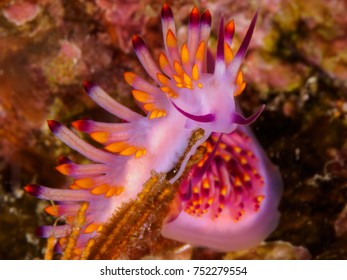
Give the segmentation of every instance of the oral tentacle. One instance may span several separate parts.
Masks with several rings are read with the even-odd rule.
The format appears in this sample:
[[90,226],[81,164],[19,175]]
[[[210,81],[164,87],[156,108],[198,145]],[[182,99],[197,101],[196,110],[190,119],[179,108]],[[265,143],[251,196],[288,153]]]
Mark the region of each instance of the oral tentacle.
[[216,117],[212,114],[198,115],[194,115],[187,112],[178,107],[173,101],[171,101],[174,107],[183,115],[192,120],[197,122],[206,123],[213,122],[215,118]]
[[253,115],[248,118],[245,118],[241,115],[235,112],[232,114],[231,119],[232,122],[241,125],[248,125],[252,123],[258,118],[265,108],[265,107],[264,103]]
[[254,30],[258,15],[258,12],[256,12],[253,18],[244,38],[233,60],[230,64],[227,69],[227,74],[231,76],[236,76],[239,70],[244,57],[245,57],[251,38]]

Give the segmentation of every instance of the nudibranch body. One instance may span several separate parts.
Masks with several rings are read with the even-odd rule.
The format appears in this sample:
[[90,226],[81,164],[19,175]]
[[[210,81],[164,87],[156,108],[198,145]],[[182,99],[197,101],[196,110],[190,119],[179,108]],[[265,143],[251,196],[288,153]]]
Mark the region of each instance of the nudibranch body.
[[[133,36],[133,47],[143,67],[156,84],[151,83],[131,72],[125,73],[125,80],[133,88],[132,93],[145,115],[134,112],[117,102],[93,82],[85,82],[84,87],[89,96],[100,106],[124,121],[123,123],[105,123],[88,120],[81,120],[71,123],[76,130],[89,134],[91,138],[103,145],[103,149],[99,149],[83,140],[70,129],[56,121],[47,121],[53,133],[66,144],[90,160],[90,164],[77,164],[63,157],[57,170],[75,179],[69,189],[53,189],[33,184],[25,187],[26,191],[40,198],[54,201],[58,203],[45,209],[49,214],[66,219],[66,224],[41,227],[40,234],[44,237],[54,237],[62,240],[71,233],[73,219],[81,209],[84,202],[89,202],[83,213],[86,221],[81,225],[82,231],[75,246],[82,251],[87,242],[96,236],[106,222],[123,203],[135,198],[151,175],[151,171],[168,173],[180,162],[179,168],[171,179],[171,184],[182,176],[187,161],[200,145],[208,147],[206,156],[181,184],[181,212],[163,226],[163,235],[181,241],[222,250],[234,250],[253,246],[265,238],[274,228],[278,219],[277,207],[280,194],[281,182],[278,171],[271,164],[249,131],[237,126],[252,123],[265,107],[260,108],[253,116],[246,118],[237,113],[234,97],[240,94],[245,86],[240,68],[255,26],[257,14],[253,19],[242,43],[235,55],[231,48],[235,24],[230,20],[225,26],[223,17],[220,22],[215,63],[208,62],[207,56],[211,25],[211,16],[208,10],[201,14],[195,6],[192,10],[189,21],[187,43],[178,46],[173,15],[168,5],[164,4],[161,14],[165,49],[159,56],[159,66],[155,63],[142,39],[138,36]],[[187,151],[188,145],[193,133],[199,129],[203,131],[203,136]]]

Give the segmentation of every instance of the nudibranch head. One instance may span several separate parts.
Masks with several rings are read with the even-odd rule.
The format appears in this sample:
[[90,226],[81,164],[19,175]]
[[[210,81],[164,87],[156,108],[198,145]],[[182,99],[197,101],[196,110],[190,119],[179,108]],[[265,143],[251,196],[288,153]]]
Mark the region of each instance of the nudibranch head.
[[[146,87],[143,81],[133,73],[125,73],[125,80],[134,88],[133,93],[135,98],[142,106],[145,111],[149,111],[149,118],[163,117],[173,109],[179,112],[186,117],[186,128],[198,127],[203,129],[208,133],[214,132],[229,133],[233,131],[238,124],[248,124],[255,120],[264,108],[263,106],[248,120],[237,114],[234,97],[242,92],[246,85],[244,81],[240,66],[249,44],[257,18],[256,13],[238,50],[235,55],[231,47],[234,31],[234,21],[229,21],[225,26],[223,17],[220,21],[216,57],[215,61],[208,61],[208,44],[211,26],[211,15],[208,10],[200,15],[197,6],[193,8],[190,15],[188,30],[188,40],[179,47],[176,38],[176,30],[172,12],[168,5],[164,4],[161,15],[165,50],[159,54],[159,68],[150,56],[149,52],[142,39],[138,36],[133,36],[133,45],[140,61],[149,75],[158,84],[155,93],[151,87]],[[154,99],[155,94],[160,96],[160,91],[166,95],[167,99],[163,100]]]

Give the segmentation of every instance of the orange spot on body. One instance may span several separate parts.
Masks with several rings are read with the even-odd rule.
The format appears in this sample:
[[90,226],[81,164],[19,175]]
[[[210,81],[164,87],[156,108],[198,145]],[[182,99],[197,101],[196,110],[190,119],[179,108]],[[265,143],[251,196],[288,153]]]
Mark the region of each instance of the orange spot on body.
[[182,45],[181,52],[181,58],[182,64],[187,65],[185,64],[189,64],[190,61],[189,56],[189,51],[187,45],[185,43]]
[[99,226],[99,224],[95,223],[91,223],[84,229],[84,233],[91,233],[95,231],[96,231]]
[[259,203],[263,201],[265,197],[264,195],[259,195],[256,197],[256,201]]
[[106,192],[105,196],[106,198],[111,197],[115,195],[116,195],[117,191],[117,187],[112,187]]
[[234,146],[232,147],[233,149],[236,153],[240,153],[242,151],[241,148],[237,146]]
[[245,88],[246,87],[246,83],[242,83],[241,86],[238,87],[234,94],[234,96],[237,96],[241,94]]
[[164,110],[158,109],[156,109],[152,111],[151,112],[149,116],[149,120],[150,119],[158,118],[166,116],[166,111]]
[[176,72],[179,76],[182,76],[184,72],[182,66],[179,62],[175,60],[174,64],[174,68]]
[[136,152],[135,157],[136,158],[138,158],[146,154],[146,149],[142,148],[143,149],[140,149]]
[[242,183],[239,177],[235,177],[234,182],[235,187],[242,187]]
[[248,162],[246,158],[241,156],[239,158],[240,163],[243,165],[247,164]]
[[244,175],[243,180],[246,182],[252,181],[251,180],[250,176],[246,173],[244,173]]
[[203,40],[199,45],[196,52],[195,59],[196,61],[201,63],[204,59],[205,53],[205,43]]
[[57,166],[56,165],[56,170],[58,170],[61,174],[66,175],[70,175],[71,173],[71,168],[72,170],[71,164],[62,164]]
[[85,178],[76,180],[75,181],[74,183],[80,187],[86,189],[90,188],[94,186],[94,182],[93,179],[89,178]]
[[76,184],[71,184],[70,187],[70,189],[77,190],[82,188]]
[[163,74],[162,73],[158,73],[157,76],[158,79],[161,84],[166,86],[168,85],[170,80]]
[[137,150],[138,148],[135,146],[130,146],[126,148],[120,152],[120,155],[127,156],[133,155]]
[[105,147],[106,150],[108,151],[117,153],[123,150],[128,147],[128,144],[125,142],[117,142],[113,143]]
[[138,90],[132,90],[132,93],[135,99],[140,102],[144,103],[147,102],[152,101],[151,95],[146,92]]
[[226,64],[228,64],[233,60],[234,56],[232,51],[230,47],[227,43],[224,43],[224,50],[225,60]]
[[58,206],[56,205],[51,205],[49,206],[45,208],[44,207],[44,211],[48,214],[52,216],[60,216]]
[[192,85],[192,81],[189,75],[184,72],[183,74],[183,78],[184,82],[185,83],[187,87],[191,87]]
[[198,81],[199,79],[199,71],[197,63],[196,65],[195,63],[192,69],[192,76],[193,80]]
[[180,76],[176,75],[172,75],[173,79],[177,82],[175,83],[182,84],[182,80]]
[[173,48],[177,47],[177,41],[175,36],[171,29],[169,29],[166,36],[166,43],[169,48]]
[[165,68],[166,70],[169,66],[170,68],[170,64],[168,59],[166,55],[162,52],[161,52],[159,56],[159,64],[162,70],[165,72]]
[[99,185],[91,190],[90,193],[97,195],[103,194],[107,192],[109,190],[110,186],[107,184],[103,184]]
[[144,104],[143,108],[147,111],[154,111],[152,110],[156,109],[156,105],[152,103],[147,103],[145,104]]
[[91,138],[100,143],[106,143],[109,139],[109,133],[107,132],[93,132],[90,134]]
[[124,78],[127,83],[131,86],[134,84],[134,80],[136,79],[137,75],[131,72],[125,72],[124,74]]

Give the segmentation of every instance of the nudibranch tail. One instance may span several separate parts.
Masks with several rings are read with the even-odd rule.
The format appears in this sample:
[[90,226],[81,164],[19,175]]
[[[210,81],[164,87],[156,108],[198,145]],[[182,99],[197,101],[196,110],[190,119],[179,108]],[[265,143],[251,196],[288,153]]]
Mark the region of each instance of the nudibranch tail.
[[[212,58],[208,48],[212,19],[209,10],[200,13],[197,7],[193,7],[189,18],[187,42],[180,45],[177,40],[176,29],[172,11],[168,5],[163,4],[161,15],[164,49],[159,55],[157,65],[143,39],[137,35],[133,36],[132,41],[135,52],[141,64],[153,83],[132,72],[124,72],[124,79],[132,87],[132,95],[144,114],[135,112],[115,100],[96,84],[89,81],[84,82],[83,87],[90,98],[101,107],[123,121],[118,123],[99,122],[88,119],[74,121],[71,128],[53,120],[48,121],[49,128],[63,142],[86,158],[87,162],[79,164],[61,156],[56,170],[70,177],[71,181],[65,189],[53,189],[34,184],[27,185],[24,189],[31,195],[54,202],[44,210],[58,220],[54,225],[41,227],[38,232],[50,241],[46,255],[51,257],[53,248],[63,254],[63,258],[84,258],[91,251],[96,239],[104,234],[103,229],[115,214],[124,211],[123,206],[141,196],[145,183],[151,181],[153,174],[168,174],[164,185],[180,187],[180,212],[176,218],[167,220],[162,230],[164,236],[181,241],[225,251],[247,248],[264,239],[274,228],[278,219],[277,207],[281,188],[281,179],[278,171],[270,162],[249,130],[243,127],[255,121],[263,110],[264,106],[247,119],[236,111],[235,97],[241,94],[246,86],[240,68],[256,24],[257,12],[252,20],[238,51],[234,54],[232,45],[235,28],[233,19],[225,23],[223,16],[219,23],[216,58]],[[205,156],[189,173],[191,160],[202,145],[208,150]],[[100,145],[81,139],[79,133],[84,133]]]

